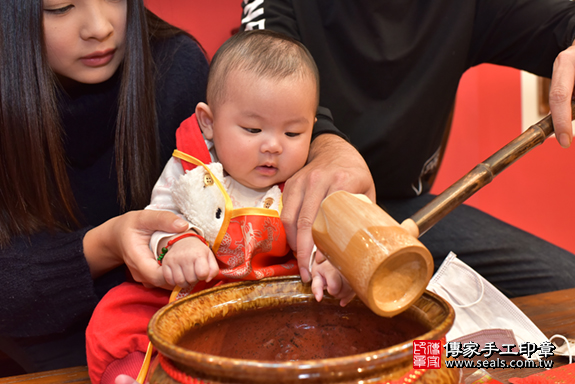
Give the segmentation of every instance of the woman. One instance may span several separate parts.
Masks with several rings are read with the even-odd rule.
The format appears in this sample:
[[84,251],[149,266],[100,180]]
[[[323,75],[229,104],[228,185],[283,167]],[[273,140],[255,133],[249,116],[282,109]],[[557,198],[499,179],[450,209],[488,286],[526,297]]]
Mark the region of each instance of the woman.
[[28,372],[85,364],[84,331],[93,308],[106,292],[126,279],[124,263],[128,265],[135,279],[149,285],[166,285],[147,246],[150,233],[156,230],[180,232],[188,227],[175,216],[165,212],[127,211],[144,207],[150,201],[150,192],[163,164],[168,160],[175,145],[175,132],[181,121],[191,115],[196,104],[204,100],[208,65],[201,49],[191,36],[167,24],[145,9],[142,0],[4,0],[0,19],[0,194],[0,277],[5,291],[0,300],[0,349],[12,357]]

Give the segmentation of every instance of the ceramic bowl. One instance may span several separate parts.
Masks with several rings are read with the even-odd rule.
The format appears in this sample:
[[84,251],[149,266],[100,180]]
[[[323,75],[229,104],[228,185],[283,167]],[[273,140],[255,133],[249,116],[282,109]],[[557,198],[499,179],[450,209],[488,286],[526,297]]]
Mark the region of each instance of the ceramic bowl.
[[[150,322],[148,332],[150,340],[161,356],[152,365],[149,381],[155,383],[341,383],[373,383],[386,382],[409,383],[459,383],[459,370],[445,368],[422,370],[413,368],[413,340],[441,340],[453,325],[454,311],[448,303],[428,290],[408,309],[402,314],[424,326],[427,332],[395,345],[370,352],[341,357],[312,360],[286,361],[270,361],[229,358],[192,351],[181,347],[178,343],[186,332],[199,329],[203,326],[244,311],[302,303],[309,305],[318,305],[308,284],[303,284],[298,276],[288,276],[255,281],[227,284],[194,294],[167,305],[155,314]],[[337,301],[327,296],[321,303],[329,311],[330,305],[337,305]],[[357,298],[349,305],[364,305]]]

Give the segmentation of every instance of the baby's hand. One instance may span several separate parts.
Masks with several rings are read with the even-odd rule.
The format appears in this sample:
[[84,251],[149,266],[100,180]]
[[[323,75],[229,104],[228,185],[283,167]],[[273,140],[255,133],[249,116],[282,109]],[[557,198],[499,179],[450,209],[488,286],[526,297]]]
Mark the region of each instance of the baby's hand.
[[355,293],[343,275],[322,255],[320,251],[316,251],[316,256],[311,268],[312,282],[312,291],[315,297],[318,302],[322,301],[324,289],[327,289],[328,293],[336,298],[341,299],[340,304],[342,307],[346,305],[355,297]]
[[185,288],[198,282],[204,280],[208,282],[219,274],[219,268],[216,259],[210,248],[204,244],[201,240],[195,237],[187,237],[176,242],[165,255],[162,261],[162,270],[165,281],[174,286],[176,285],[182,288]]

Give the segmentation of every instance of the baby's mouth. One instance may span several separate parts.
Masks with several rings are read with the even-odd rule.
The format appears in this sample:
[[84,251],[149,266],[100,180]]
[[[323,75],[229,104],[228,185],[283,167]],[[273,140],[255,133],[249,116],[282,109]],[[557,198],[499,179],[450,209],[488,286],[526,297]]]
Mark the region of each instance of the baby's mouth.
[[259,165],[256,169],[261,173],[267,175],[272,175],[276,173],[277,172],[277,168],[274,166],[270,164],[261,164],[263,165]]

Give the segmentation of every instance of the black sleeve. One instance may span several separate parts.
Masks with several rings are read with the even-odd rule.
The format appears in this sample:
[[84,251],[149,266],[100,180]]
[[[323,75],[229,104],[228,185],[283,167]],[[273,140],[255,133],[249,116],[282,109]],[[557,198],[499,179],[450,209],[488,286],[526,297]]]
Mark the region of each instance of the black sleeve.
[[[85,228],[76,232],[68,233],[39,233],[27,238],[23,237],[13,238],[10,245],[0,250],[0,280],[2,284],[3,292],[0,296],[0,335],[8,337],[22,337],[39,336],[62,332],[69,326],[90,315],[100,298],[111,286],[99,287],[100,284],[92,279],[88,265],[83,253],[83,237],[90,228]],[[108,275],[101,280],[103,284],[107,284]],[[117,285],[120,281],[114,281],[112,285]]]
[[318,136],[325,133],[329,133],[338,135],[344,139],[349,142],[349,138],[335,127],[332,116],[331,111],[327,108],[319,106],[317,110],[316,115],[317,120],[314,126],[312,136],[312,140]]
[[541,76],[550,77],[554,60],[560,52],[571,45],[575,36],[575,3],[564,0],[478,0],[477,4],[475,24],[472,41],[470,62],[471,66],[484,62],[508,66],[528,71]]
[[207,60],[199,46],[190,38],[186,35],[180,35],[153,45],[153,50],[157,68],[156,97],[159,131],[161,146],[160,160],[163,167],[171,156],[173,150],[176,146],[175,139],[175,132],[182,122],[194,113],[196,105],[200,102],[205,102],[208,72],[209,66]]
[[[298,24],[294,14],[293,6],[291,0],[249,0],[242,2],[243,11],[240,30],[267,29],[285,34],[301,42]],[[317,121],[313,129],[312,139],[322,134],[329,133],[337,135],[348,141],[348,137],[339,130],[334,124],[332,115],[329,109],[325,107],[319,106],[316,116]]]

